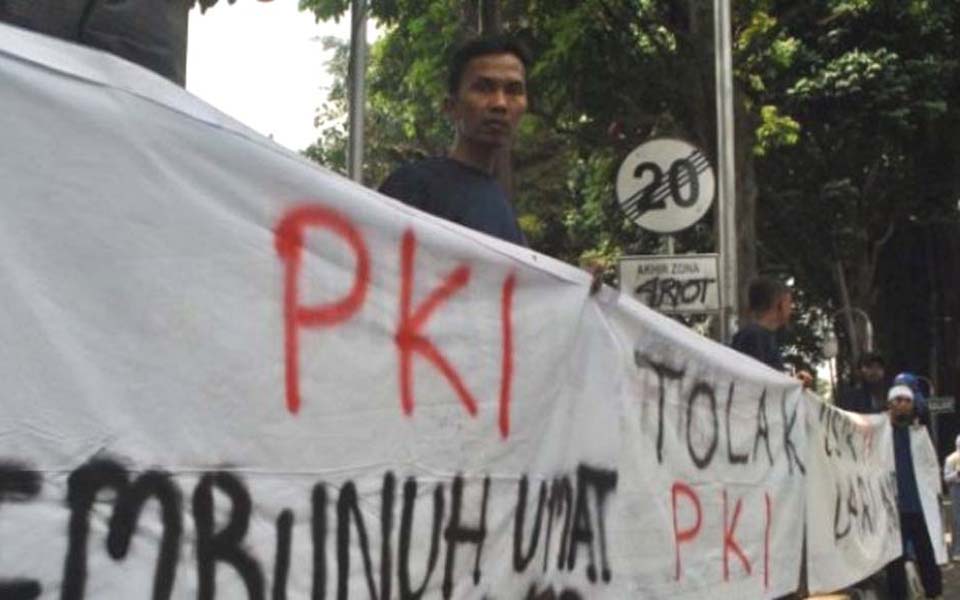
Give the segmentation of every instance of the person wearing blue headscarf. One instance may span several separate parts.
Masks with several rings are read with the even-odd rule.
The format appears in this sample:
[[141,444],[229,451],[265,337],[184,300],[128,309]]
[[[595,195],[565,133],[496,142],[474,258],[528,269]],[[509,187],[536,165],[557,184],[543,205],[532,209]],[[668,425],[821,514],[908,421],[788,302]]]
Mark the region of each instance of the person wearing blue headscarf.
[[[938,565],[938,553],[946,561],[939,510],[930,510],[930,498],[939,492],[939,468],[934,450],[926,431],[915,423],[913,393],[907,385],[895,385],[888,391],[889,415],[892,427],[897,490],[896,502],[899,515],[903,553],[885,567],[890,597],[899,600],[908,598],[905,559],[908,547],[912,548],[916,566],[925,592],[928,599],[942,596],[942,573]],[[915,437],[914,430],[922,434]],[[931,477],[930,468],[931,464],[934,470]]]
[[893,386],[902,385],[909,387],[913,393],[915,413],[921,424],[928,427],[930,423],[929,409],[926,395],[923,390],[920,378],[915,374],[908,372],[902,372],[895,377],[893,381]]

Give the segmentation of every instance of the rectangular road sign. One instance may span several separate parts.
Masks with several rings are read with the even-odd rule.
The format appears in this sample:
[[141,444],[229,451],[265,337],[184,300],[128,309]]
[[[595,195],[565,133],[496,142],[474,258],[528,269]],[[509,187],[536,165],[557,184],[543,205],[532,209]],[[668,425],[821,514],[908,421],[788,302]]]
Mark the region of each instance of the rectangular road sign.
[[718,254],[692,254],[688,255],[659,255],[625,256],[619,260],[620,289],[652,308],[664,313],[708,313],[719,311]]
[[954,396],[934,396],[927,399],[927,404],[928,408],[931,413],[953,413],[955,410],[955,400]]

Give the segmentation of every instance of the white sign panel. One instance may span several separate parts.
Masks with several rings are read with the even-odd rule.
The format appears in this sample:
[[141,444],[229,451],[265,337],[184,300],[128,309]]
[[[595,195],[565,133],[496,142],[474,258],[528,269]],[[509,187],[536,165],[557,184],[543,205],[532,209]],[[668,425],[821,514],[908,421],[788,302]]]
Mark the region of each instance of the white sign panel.
[[955,398],[952,396],[934,396],[926,399],[928,410],[932,413],[951,413],[955,411]]
[[647,306],[664,313],[705,313],[719,310],[719,287],[717,254],[706,255],[624,256],[619,262],[620,289]]
[[808,579],[810,592],[831,592],[853,584],[880,570],[902,552],[896,497],[897,491],[891,424],[887,414],[865,415],[843,411],[812,397],[807,397],[808,476],[807,499],[807,537]]
[[624,213],[644,229],[657,233],[668,234],[678,232],[691,226],[701,219],[713,203],[716,190],[716,179],[712,168],[703,152],[687,142],[674,139],[662,138],[648,141],[635,149],[626,156],[618,172],[615,187],[618,200]]
[[703,338],[612,289],[590,295],[591,276],[557,261],[426,215],[315,166],[215,111],[159,77],[100,53],[0,25],[0,251],[2,255],[0,397],[0,593],[43,598],[541,598],[775,598],[794,590],[798,579],[807,478],[805,413],[799,383]]

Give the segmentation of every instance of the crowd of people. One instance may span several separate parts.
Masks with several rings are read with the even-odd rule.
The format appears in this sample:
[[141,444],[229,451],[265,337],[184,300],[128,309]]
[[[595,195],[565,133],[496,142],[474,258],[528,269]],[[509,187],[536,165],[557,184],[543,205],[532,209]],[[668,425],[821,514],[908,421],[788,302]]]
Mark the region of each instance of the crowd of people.
[[[859,361],[855,383],[841,390],[836,399],[836,405],[843,410],[863,414],[888,414],[893,428],[894,459],[897,479],[897,505],[904,553],[884,568],[888,590],[892,598],[908,598],[908,588],[905,561],[909,558],[914,562],[925,594],[928,598],[942,597],[943,579],[939,564],[946,561],[946,552],[938,551],[943,545],[939,498],[942,488],[936,452],[925,429],[929,427],[929,411],[920,377],[904,371],[888,381],[886,363],[880,354],[870,352]],[[777,333],[789,323],[793,307],[792,290],[774,278],[761,277],[752,281],[748,290],[749,307],[752,319],[739,330],[731,342],[733,348],[779,371],[786,371]],[[960,435],[956,440],[957,450],[946,458],[943,469],[943,480],[949,489],[952,518],[952,546],[949,554],[960,560]],[[807,386],[811,380],[810,373],[789,371]],[[911,430],[922,430],[922,435],[911,436]],[[937,523],[927,523],[928,518],[937,519]]]

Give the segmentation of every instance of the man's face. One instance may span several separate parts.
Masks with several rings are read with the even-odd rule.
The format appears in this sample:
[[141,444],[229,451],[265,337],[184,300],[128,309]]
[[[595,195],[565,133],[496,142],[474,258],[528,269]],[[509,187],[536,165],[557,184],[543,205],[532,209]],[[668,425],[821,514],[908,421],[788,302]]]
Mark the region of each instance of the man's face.
[[452,119],[459,142],[494,148],[509,144],[520,118],[527,108],[527,102],[524,65],[512,52],[479,56],[469,61],[466,66],[456,95],[447,98],[445,109]]
[[782,327],[789,324],[793,309],[793,304],[792,293],[786,292],[779,297],[775,306],[779,325]]
[[895,421],[902,422],[907,422],[912,419],[913,413],[913,400],[908,396],[903,395],[892,398],[889,402],[891,415]]
[[860,370],[862,380],[868,384],[876,384],[882,381],[885,374],[883,365],[877,362],[868,362],[863,365]]

